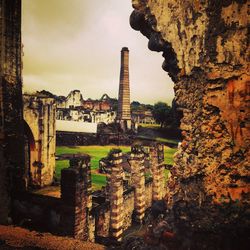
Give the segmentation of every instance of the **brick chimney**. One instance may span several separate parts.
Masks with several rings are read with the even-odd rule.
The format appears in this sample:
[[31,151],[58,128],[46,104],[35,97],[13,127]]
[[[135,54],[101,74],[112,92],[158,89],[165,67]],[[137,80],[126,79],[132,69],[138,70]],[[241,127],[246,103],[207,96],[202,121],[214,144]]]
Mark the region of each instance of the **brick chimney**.
[[130,96],[129,75],[129,51],[127,47],[123,47],[121,51],[121,59],[120,78],[119,91],[118,104],[118,108],[117,121],[120,123],[123,130],[131,129],[131,121],[130,100]]

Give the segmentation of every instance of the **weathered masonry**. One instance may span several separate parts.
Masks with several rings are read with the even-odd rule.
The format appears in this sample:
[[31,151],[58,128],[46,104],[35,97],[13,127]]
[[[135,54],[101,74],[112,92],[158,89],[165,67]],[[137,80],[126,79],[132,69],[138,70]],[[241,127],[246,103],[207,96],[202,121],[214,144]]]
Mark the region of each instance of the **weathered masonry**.
[[154,152],[154,158],[150,162],[150,168],[152,173],[158,172],[154,178],[145,178],[144,153],[142,147],[136,146],[132,147],[129,161],[131,168],[130,178],[128,182],[125,181],[125,172],[122,165],[123,161],[121,150],[117,149],[110,152],[109,157],[107,180],[107,187],[102,191],[92,192],[91,183],[91,178],[90,157],[87,155],[76,155],[71,158],[69,168],[63,169],[61,176],[61,198],[40,195],[35,193],[27,192],[19,192],[13,198],[13,218],[16,223],[23,221],[29,221],[31,227],[57,234],[74,237],[78,239],[101,242],[108,240],[121,241],[126,230],[131,227],[132,223],[142,223],[145,218],[146,210],[151,207],[153,202],[164,199],[165,193],[165,174],[160,170],[164,167],[162,145],[156,145],[150,146],[150,152]]
[[25,173],[26,187],[30,186],[37,187],[41,187],[52,184],[55,168],[55,159],[56,137],[55,120],[56,110],[56,106],[54,98],[49,98],[41,94],[23,94],[24,116],[24,128],[25,150]]
[[11,183],[15,184],[15,187],[19,189],[23,184],[24,148],[23,140],[22,93],[22,76],[21,72],[22,68],[21,55],[21,0],[0,0],[0,223],[7,223],[8,218],[10,211],[10,193],[13,191],[14,187]]
[[[249,33],[248,2],[243,0],[225,1],[208,0],[204,1],[146,0],[132,0],[134,11],[131,15],[130,22],[132,27],[139,31],[149,39],[148,45],[149,49],[163,53],[164,61],[162,68],[167,71],[175,83],[175,98],[183,117],[181,121],[182,134],[184,138],[174,160],[174,166],[171,170],[171,177],[167,186],[167,206],[172,209],[173,227],[188,233],[193,230],[224,233],[228,232],[227,238],[231,235],[242,235],[250,229],[249,216],[250,201],[249,166],[250,127],[249,118],[250,111],[249,106],[250,83],[249,68]],[[183,230],[186,226],[188,230]]]

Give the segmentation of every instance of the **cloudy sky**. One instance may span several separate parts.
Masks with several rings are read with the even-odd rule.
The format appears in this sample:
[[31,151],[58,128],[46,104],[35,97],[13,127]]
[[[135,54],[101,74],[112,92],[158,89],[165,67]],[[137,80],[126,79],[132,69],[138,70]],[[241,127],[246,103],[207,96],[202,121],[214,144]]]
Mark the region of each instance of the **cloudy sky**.
[[100,98],[105,92],[112,97],[118,97],[120,62],[120,52],[122,47],[128,47],[130,51],[130,77],[131,99],[152,104],[158,101],[164,101],[170,103],[173,97],[173,83],[166,73],[161,68],[163,59],[160,53],[149,51],[147,47],[148,39],[138,32],[133,30],[129,24],[129,17],[132,9],[131,0],[23,0],[23,21],[24,67],[23,76],[25,92],[45,89],[57,95],[66,95],[73,89],[80,89],[84,99],[89,97],[95,99]]

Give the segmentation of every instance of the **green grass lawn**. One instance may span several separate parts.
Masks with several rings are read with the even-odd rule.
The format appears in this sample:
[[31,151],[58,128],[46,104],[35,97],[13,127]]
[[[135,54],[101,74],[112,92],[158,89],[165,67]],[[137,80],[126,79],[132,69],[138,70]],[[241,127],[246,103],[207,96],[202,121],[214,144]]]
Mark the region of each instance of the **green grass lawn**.
[[[83,153],[87,154],[91,156],[91,170],[95,170],[99,168],[99,160],[107,155],[112,148],[116,148],[113,146],[80,146],[72,147],[62,146],[58,146],[56,149],[56,155],[69,154],[74,154]],[[101,189],[101,187],[106,185],[106,176],[96,173],[92,173],[92,186],[93,190]],[[56,178],[59,180],[61,176],[61,171],[63,168],[67,168],[69,165],[69,161],[67,160],[57,160],[56,163]],[[173,155],[176,151],[176,149],[166,147],[164,148],[165,158],[165,163],[168,164],[173,164]],[[131,148],[128,146],[120,146],[119,148],[125,153],[130,151]]]
[[143,127],[148,128],[160,128],[160,124],[146,124],[140,123],[137,125]]
[[[107,155],[112,148],[114,148],[114,146],[81,146],[71,147],[63,146],[59,146],[57,147],[56,148],[56,155],[67,154],[72,154],[83,153],[87,154],[91,156],[91,169],[98,169],[99,165],[99,160]],[[130,147],[128,146],[121,146],[115,148],[119,148],[124,152],[128,152],[130,151]]]
[[105,186],[106,184],[106,176],[102,175],[94,174],[92,173],[91,177],[92,181],[92,189],[93,191],[98,190],[102,188],[102,186]]
[[[97,146],[78,146],[74,147],[60,146],[56,147],[56,155],[69,154],[75,154],[82,153],[87,154],[91,156],[91,169],[94,170],[99,168],[99,160],[107,155],[112,148],[117,148],[119,147],[111,146],[99,146],[95,145]],[[93,190],[100,189],[101,189],[101,187],[106,185],[106,176],[101,175],[93,173],[92,172],[91,178],[92,176],[92,184]],[[61,174],[61,170],[69,166],[69,161],[67,160],[57,160],[56,163],[56,178],[60,180]],[[124,152],[128,152],[130,151],[130,147],[128,146],[120,146],[119,148]]]
[[178,150],[176,148],[172,148],[164,147],[164,162],[167,164],[173,165],[173,157],[174,153]]

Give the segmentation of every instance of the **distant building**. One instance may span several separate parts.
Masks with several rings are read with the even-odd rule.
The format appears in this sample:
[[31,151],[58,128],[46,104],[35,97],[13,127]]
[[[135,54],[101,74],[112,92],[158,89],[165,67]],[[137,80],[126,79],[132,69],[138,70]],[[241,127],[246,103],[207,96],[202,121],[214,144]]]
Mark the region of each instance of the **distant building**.
[[81,93],[80,90],[74,90],[70,92],[67,97],[64,97],[60,96],[57,101],[57,107],[60,108],[68,108],[81,107],[83,103],[83,98]]
[[92,122],[98,123],[102,123],[109,124],[115,122],[116,116],[116,112],[114,111],[100,111],[98,112],[91,112],[91,115],[90,113],[92,120]]
[[114,111],[96,111],[86,110],[82,108],[57,108],[56,115],[56,119],[59,120],[74,121],[78,122],[93,123],[102,123],[109,124],[115,122],[116,116],[116,112]]
[[111,98],[106,94],[105,94],[98,100],[93,100],[89,98],[89,99],[83,101],[83,108],[86,109],[97,111],[108,111],[113,110],[113,102],[112,98]]
[[133,122],[140,124],[140,123],[145,124],[156,124],[156,122],[151,111],[152,110],[136,110],[138,111],[133,111],[132,114],[132,118]]
[[59,120],[79,122],[90,123],[97,123],[95,124],[102,123],[109,124],[115,122],[116,116],[116,111],[113,110],[114,104],[116,100],[111,98],[105,93],[99,100],[94,100],[90,99],[84,100],[80,91],[78,90],[72,90],[67,97],[60,96],[56,98],[57,108],[56,115],[56,119]]

